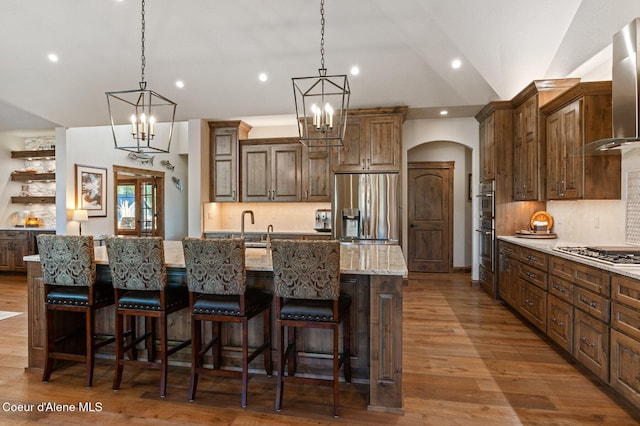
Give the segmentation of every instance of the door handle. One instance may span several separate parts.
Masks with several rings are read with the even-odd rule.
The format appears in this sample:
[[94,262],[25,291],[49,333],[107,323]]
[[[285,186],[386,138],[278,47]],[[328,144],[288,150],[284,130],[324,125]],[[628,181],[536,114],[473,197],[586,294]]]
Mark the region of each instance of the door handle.
[[414,225],[413,223],[409,225],[411,227],[409,228],[414,228],[415,227],[415,223]]

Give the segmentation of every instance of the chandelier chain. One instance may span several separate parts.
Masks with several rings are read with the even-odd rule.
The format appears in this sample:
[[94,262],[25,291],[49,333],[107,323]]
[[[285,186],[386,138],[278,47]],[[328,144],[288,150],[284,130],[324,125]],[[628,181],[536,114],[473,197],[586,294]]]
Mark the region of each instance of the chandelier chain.
[[145,78],[145,68],[146,64],[145,51],[145,0],[142,0],[141,5],[142,5],[141,12],[141,82],[144,82]]
[[320,10],[321,14],[321,42],[320,46],[321,60],[321,69],[325,70],[324,55],[325,50],[324,47],[324,36],[325,28],[324,7],[324,0],[321,0],[321,6]]

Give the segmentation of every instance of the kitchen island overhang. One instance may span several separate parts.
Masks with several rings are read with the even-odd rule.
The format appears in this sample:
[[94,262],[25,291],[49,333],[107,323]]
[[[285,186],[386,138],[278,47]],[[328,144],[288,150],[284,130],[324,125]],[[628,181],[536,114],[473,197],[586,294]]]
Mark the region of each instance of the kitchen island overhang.
[[[354,381],[369,384],[369,410],[403,414],[402,383],[402,288],[408,273],[404,257],[399,245],[352,244],[341,244],[341,289],[352,296],[352,372]],[[27,263],[28,295],[28,369],[41,370],[44,365],[45,325],[43,284],[39,255],[24,257]],[[301,333],[299,369],[310,375],[327,376],[331,371],[331,363],[324,353],[331,353],[330,335],[313,331]],[[266,249],[246,248],[247,285],[273,290],[273,278],[270,254]],[[165,260],[169,281],[187,284],[181,241],[165,241]],[[229,368],[239,367],[239,355],[240,339],[238,326],[232,323],[222,332],[223,348],[223,364]],[[188,309],[172,315],[168,331],[170,339],[177,340],[190,335],[190,316]],[[113,333],[114,311],[111,307],[98,311],[96,318],[96,333]],[[98,280],[111,280],[106,247],[95,247]],[[249,332],[250,343],[260,341],[262,323],[260,318],[250,321]],[[189,351],[185,350],[183,354],[177,353],[169,362],[181,365],[189,365],[190,359]],[[75,316],[60,319],[60,327],[70,326],[75,323]],[[113,346],[109,344],[97,356],[113,357]],[[254,372],[261,373],[262,360],[255,360],[250,367]],[[275,319],[272,317],[272,330],[275,330]]]

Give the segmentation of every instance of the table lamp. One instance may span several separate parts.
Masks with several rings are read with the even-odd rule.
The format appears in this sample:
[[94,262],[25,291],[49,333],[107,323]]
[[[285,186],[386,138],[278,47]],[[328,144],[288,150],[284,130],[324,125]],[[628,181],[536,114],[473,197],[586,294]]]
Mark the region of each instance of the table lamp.
[[73,211],[72,221],[77,221],[79,224],[79,235],[83,235],[81,233],[81,223],[88,220],[88,214],[87,210],[82,209],[78,209]]

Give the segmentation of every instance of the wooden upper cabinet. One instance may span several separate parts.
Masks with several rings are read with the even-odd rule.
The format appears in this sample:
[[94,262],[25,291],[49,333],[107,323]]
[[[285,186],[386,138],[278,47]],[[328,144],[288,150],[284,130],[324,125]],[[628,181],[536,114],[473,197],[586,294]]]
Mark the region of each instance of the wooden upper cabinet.
[[240,200],[239,187],[239,174],[238,159],[239,139],[246,138],[251,127],[247,124],[241,121],[226,121],[222,122],[210,122],[210,154],[211,158],[210,167],[210,197],[211,201],[225,202],[236,202]]
[[479,137],[480,173],[480,182],[490,181],[495,179],[495,154],[494,119],[494,115],[489,115],[486,120],[480,123],[479,130]]
[[543,121],[540,117],[539,108],[544,105],[564,91],[578,83],[580,79],[562,79],[558,80],[537,80],[530,84],[511,100],[514,108],[513,123],[513,199],[517,201],[534,200],[542,200],[544,193],[544,182],[542,176],[545,170],[545,129]]
[[333,171],[338,172],[399,172],[401,167],[402,123],[406,108],[401,107],[383,108],[368,110],[355,110],[349,111],[343,147],[334,148]]
[[324,147],[302,147],[302,201],[319,202],[331,201],[332,189],[331,156],[331,149]]
[[579,83],[554,99],[540,109],[546,124],[546,200],[563,199],[621,199],[621,157],[619,151],[608,152],[607,155],[584,155],[578,150],[592,141],[611,137],[612,133],[611,119],[612,115],[611,90],[611,81]]
[[[242,201],[247,202],[282,201],[301,201],[301,146],[300,142],[286,143],[274,143],[268,140],[246,140],[241,144],[242,160]],[[277,138],[281,141],[287,138]]]

